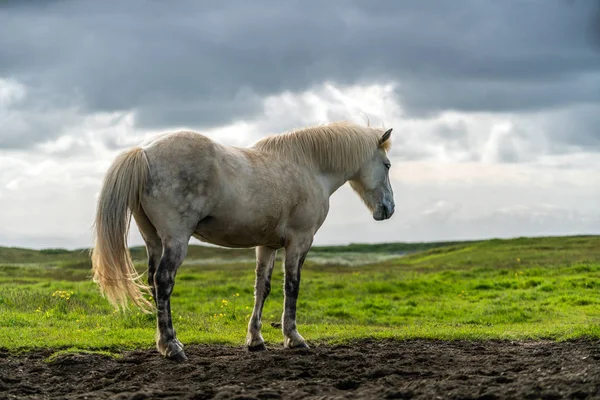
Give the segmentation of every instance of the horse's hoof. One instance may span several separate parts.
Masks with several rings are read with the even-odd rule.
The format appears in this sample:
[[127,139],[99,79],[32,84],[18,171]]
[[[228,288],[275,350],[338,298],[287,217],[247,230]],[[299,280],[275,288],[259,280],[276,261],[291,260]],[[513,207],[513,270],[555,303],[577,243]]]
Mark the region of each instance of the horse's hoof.
[[249,346],[247,347],[248,351],[253,352],[267,351],[267,348],[264,342],[251,346]]
[[169,359],[176,362],[181,363],[187,361],[188,359],[183,350],[173,355],[168,356]]
[[305,342],[301,342],[299,343],[289,347],[289,349],[295,350],[300,349],[310,349],[310,348]]

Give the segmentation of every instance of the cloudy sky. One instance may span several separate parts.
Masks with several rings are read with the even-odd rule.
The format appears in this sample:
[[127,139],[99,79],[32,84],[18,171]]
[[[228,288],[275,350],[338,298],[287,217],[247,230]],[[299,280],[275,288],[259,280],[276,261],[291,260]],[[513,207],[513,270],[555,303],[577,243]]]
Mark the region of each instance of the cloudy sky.
[[[318,123],[344,119],[394,128],[392,179],[396,198],[396,213],[390,221],[375,222],[355,194],[346,186],[333,195],[330,216],[315,239],[318,244],[361,242],[441,240],[564,234],[600,233],[600,4],[597,0],[545,0],[261,1],[85,1],[5,1],[0,1],[0,245],[73,248],[89,246],[96,198],[105,170],[119,151],[161,132],[185,128],[199,131],[222,143],[245,147],[263,136]],[[132,243],[142,243],[134,231]]]

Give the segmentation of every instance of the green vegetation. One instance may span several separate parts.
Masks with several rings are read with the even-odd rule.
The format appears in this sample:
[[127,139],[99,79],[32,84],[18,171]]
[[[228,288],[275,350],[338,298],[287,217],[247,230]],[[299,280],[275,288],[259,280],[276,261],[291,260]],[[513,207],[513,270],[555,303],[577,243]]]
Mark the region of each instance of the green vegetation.
[[[472,339],[565,339],[579,337],[600,337],[600,237],[558,237],[457,243],[408,245],[392,244],[314,248],[303,271],[298,310],[299,330],[309,342],[338,341],[361,337]],[[0,347],[16,350],[44,347],[115,351],[122,348],[153,347],[155,323],[154,316],[142,314],[136,310],[120,313],[114,311],[89,279],[89,262],[86,251],[47,250],[41,251],[0,248]],[[243,345],[253,298],[253,250],[232,250],[194,246],[178,274],[172,302],[174,324],[183,343],[219,343]],[[277,267],[273,279],[273,290],[265,306],[263,333],[268,344],[282,343],[281,331],[269,325],[279,321],[282,308],[282,271]],[[144,248],[133,248],[140,271],[144,270]],[[428,249],[402,256],[397,253]]]

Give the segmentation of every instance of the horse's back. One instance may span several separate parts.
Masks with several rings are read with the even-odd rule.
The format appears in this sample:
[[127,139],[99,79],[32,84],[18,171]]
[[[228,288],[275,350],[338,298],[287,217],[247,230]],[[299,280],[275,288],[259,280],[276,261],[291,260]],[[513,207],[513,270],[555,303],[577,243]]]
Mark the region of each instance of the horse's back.
[[178,131],[158,136],[141,145],[149,157],[164,158],[171,158],[192,157],[200,154],[205,155],[213,154],[217,144],[209,138],[199,133],[188,131]]
[[150,219],[164,225],[163,231],[177,229],[177,224],[185,225],[184,229],[192,230],[202,240],[228,247],[248,247],[258,245],[280,246],[290,228],[308,230],[320,224],[326,213],[328,204],[313,174],[307,169],[275,155],[250,148],[246,149],[224,146],[202,135],[192,132],[183,131],[162,136],[144,147],[150,166],[150,177],[147,190],[142,202],[145,209],[151,214]]

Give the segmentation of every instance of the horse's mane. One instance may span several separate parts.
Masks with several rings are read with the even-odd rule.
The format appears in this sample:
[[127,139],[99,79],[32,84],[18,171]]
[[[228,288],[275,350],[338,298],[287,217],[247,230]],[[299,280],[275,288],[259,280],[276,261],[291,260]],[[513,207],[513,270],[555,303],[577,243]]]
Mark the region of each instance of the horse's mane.
[[387,152],[391,146],[391,139],[380,145],[379,141],[384,133],[383,129],[364,127],[348,122],[337,122],[331,124],[309,127],[290,132],[266,137],[255,143],[253,147],[258,150],[274,153],[293,161],[311,167],[318,167],[333,172],[345,171],[359,168],[365,160],[381,147]]

